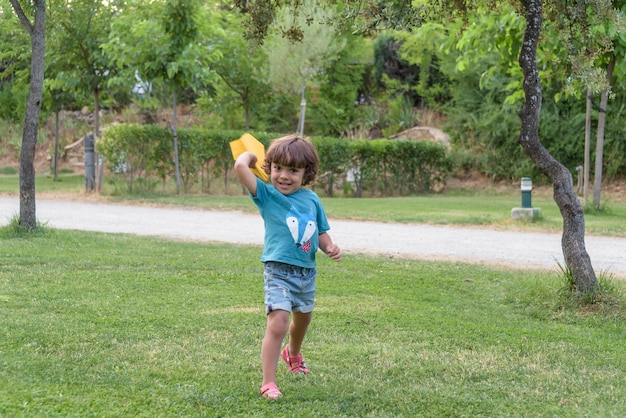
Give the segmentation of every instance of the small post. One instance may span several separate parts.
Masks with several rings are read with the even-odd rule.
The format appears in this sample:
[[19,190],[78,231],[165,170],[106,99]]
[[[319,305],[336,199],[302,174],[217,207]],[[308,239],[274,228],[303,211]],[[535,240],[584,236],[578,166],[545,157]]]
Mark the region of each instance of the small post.
[[528,177],[522,177],[520,186],[521,194],[521,207],[513,208],[511,212],[511,216],[513,220],[533,221],[541,217],[541,208],[532,208],[532,178]]
[[532,208],[532,178],[528,177],[523,177],[521,180],[521,196],[522,208]]
[[84,136],[84,151],[85,173],[85,183],[86,191],[93,191],[95,186],[95,142],[94,135],[90,133]]

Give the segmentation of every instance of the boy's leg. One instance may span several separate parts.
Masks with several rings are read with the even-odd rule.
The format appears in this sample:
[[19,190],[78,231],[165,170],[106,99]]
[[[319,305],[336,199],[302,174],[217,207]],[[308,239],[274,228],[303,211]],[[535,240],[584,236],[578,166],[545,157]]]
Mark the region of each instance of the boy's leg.
[[276,310],[271,312],[267,316],[267,322],[265,335],[263,339],[261,353],[263,376],[263,385],[271,382],[275,382],[277,365],[280,354],[283,339],[288,330],[289,325],[289,312],[282,310]]
[[312,318],[312,312],[305,313],[297,312],[292,313],[292,321],[289,327],[290,338],[289,339],[289,356],[297,356],[300,352],[303,341]]

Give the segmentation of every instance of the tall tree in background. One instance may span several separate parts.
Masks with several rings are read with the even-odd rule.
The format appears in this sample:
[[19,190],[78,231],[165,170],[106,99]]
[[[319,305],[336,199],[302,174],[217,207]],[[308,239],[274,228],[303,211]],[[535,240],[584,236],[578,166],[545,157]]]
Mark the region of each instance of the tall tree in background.
[[210,5],[204,6],[197,0],[167,0],[163,2],[147,2],[130,4],[112,23],[112,29],[107,43],[103,47],[105,51],[123,72],[127,79],[138,77],[143,81],[163,80],[172,92],[173,119],[170,128],[173,135],[173,151],[178,192],[181,193],[182,187],[178,156],[177,113],[177,95],[182,88],[192,88],[206,81],[210,76],[211,61],[218,55],[211,44],[213,26]]
[[305,92],[307,84],[324,71],[325,67],[329,62],[329,58],[336,56],[345,45],[345,41],[338,36],[336,30],[328,24],[333,13],[330,9],[324,9],[316,0],[308,0],[301,3],[296,7],[280,9],[277,14],[275,25],[276,32],[267,38],[264,47],[269,59],[269,67],[268,80],[275,90],[285,93],[300,93],[301,98],[299,123],[297,129],[299,134],[303,135],[306,106]]
[[27,13],[34,16],[33,22],[30,21],[18,0],[9,0],[14,10],[31,39],[31,69],[29,93],[25,117],[20,158],[20,167],[19,171],[20,183],[20,213],[19,220],[20,226],[26,229],[33,229],[37,226],[36,215],[35,184],[35,175],[34,160],[43,90],[44,76],[45,48],[46,9],[45,0],[33,0],[30,4],[34,8]]
[[[587,111],[583,173],[584,188],[583,192],[584,206],[588,205],[591,164],[591,119],[592,109],[599,111],[596,138],[596,160],[594,174],[594,207],[599,210],[602,175],[604,135],[607,107],[616,61],[620,61],[624,54],[624,35],[626,31],[626,22],[622,10],[625,6],[623,1],[595,0],[571,4],[555,0],[547,15],[552,16],[557,24],[558,36],[564,43],[564,48],[568,53],[568,63],[571,70],[572,82],[568,83],[569,90],[574,90],[573,94],[578,95],[581,83],[586,91]],[[594,102],[593,95],[600,93],[601,97],[599,105]]]
[[[231,128],[227,123],[232,120],[232,113],[240,114],[232,111],[243,108],[246,132],[250,130],[250,114],[253,107],[256,102],[269,95],[269,88],[263,77],[267,71],[266,58],[260,47],[251,44],[243,38],[241,28],[241,17],[231,12],[220,12],[220,20],[224,29],[222,34],[218,35],[216,40],[215,49],[220,52],[222,58],[215,61],[212,68],[220,78],[219,82],[215,84],[215,98],[207,98],[200,101],[206,102],[211,101],[211,110],[221,115],[226,122],[227,128]],[[233,100],[233,93],[238,98]]]
[[50,22],[48,45],[49,56],[47,73],[51,88],[68,92],[84,90],[93,97],[94,113],[94,133],[98,138],[100,134],[99,124],[100,94],[106,87],[108,80],[115,76],[116,69],[103,52],[101,45],[108,39],[110,23],[116,9],[113,6],[114,2],[104,2],[97,0],[80,0],[54,4],[54,20]]

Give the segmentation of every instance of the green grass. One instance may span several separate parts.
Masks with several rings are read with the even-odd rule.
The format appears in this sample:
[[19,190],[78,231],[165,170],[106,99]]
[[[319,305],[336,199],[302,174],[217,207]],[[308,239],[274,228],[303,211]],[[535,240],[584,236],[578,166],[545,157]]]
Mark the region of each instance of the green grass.
[[[513,189],[508,191],[480,190],[453,190],[446,193],[408,197],[392,198],[323,198],[322,200],[329,217],[337,219],[346,219],[409,223],[423,223],[441,225],[450,225],[558,232],[562,232],[562,217],[550,193],[534,193],[532,206],[541,208],[542,218],[534,222],[521,222],[511,220],[511,209],[521,205],[521,198],[519,190]],[[105,185],[103,195],[109,201],[142,204],[146,203],[164,205],[189,206],[218,210],[237,210],[256,213],[256,208],[243,192],[241,187],[231,184],[229,195],[186,194],[182,195],[157,193],[143,194],[111,194],[110,185]],[[585,217],[586,232],[590,234],[626,237],[626,202],[614,202],[605,196],[602,211],[588,211]],[[51,176],[38,176],[36,182],[37,194],[45,196],[49,192],[65,192],[79,195],[84,194],[85,183],[83,175],[59,175],[59,181],[54,182]],[[0,176],[0,193],[17,195],[19,188],[17,176]]]
[[[85,191],[85,177],[81,175],[59,173],[57,181],[54,181],[53,175],[49,174],[36,176],[36,193],[42,192],[58,192],[71,193],[79,195]],[[18,195],[19,191],[19,178],[17,174],[13,175],[3,175],[0,172],[0,194],[13,194]]]
[[[259,351],[264,325],[260,248],[249,246],[211,245],[120,235],[44,229],[35,234],[19,233],[5,226],[0,233],[0,416],[278,416],[282,417],[501,416],[618,417],[626,412],[626,346],[623,339],[626,314],[619,303],[577,308],[561,296],[564,283],[558,272],[525,272],[454,263],[429,262],[349,255],[339,264],[320,258],[316,312],[303,350],[312,374],[292,377],[281,363],[277,378],[285,398],[276,402],[264,401],[258,394],[261,378]],[[613,284],[623,291],[623,281]]]

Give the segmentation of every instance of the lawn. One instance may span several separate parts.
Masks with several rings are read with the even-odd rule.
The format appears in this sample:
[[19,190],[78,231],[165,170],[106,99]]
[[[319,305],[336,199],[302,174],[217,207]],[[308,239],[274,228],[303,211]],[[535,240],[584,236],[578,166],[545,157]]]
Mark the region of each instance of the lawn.
[[[26,238],[4,226],[0,233],[0,416],[209,416],[388,417],[497,416],[622,417],[626,410],[625,313],[617,298],[583,308],[574,307],[563,294],[564,280],[555,273],[487,268],[483,266],[347,255],[340,264],[320,257],[316,312],[303,351],[312,374],[294,377],[281,363],[277,378],[285,397],[278,401],[263,400],[258,394],[261,378],[259,353],[264,324],[260,247],[214,245],[121,235],[43,229]],[[624,290],[624,282],[611,283],[618,294]]]

